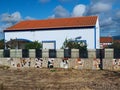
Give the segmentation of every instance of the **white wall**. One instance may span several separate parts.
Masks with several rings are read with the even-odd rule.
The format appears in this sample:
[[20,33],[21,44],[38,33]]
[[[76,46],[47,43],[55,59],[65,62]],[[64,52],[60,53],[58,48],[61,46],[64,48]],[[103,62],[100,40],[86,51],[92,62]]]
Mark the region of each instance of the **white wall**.
[[42,42],[42,46],[43,44],[42,49],[55,49],[55,43],[53,42]]
[[[65,40],[65,38],[75,38],[79,36],[83,37],[80,39],[85,40],[87,40],[88,49],[94,49],[95,47],[95,41],[96,39],[97,46],[100,46],[98,45],[99,39],[98,40],[99,36],[98,34],[100,34],[98,32],[95,40],[95,34],[94,32],[95,28],[89,28],[87,29],[69,29],[65,30],[67,29],[59,30],[55,29],[57,30],[48,30],[40,31],[42,30],[38,31],[31,31],[15,32],[5,32],[5,40],[9,41],[11,39],[21,38],[31,40],[33,41],[38,40],[40,42],[44,41],[55,40],[56,42],[56,49],[58,49],[62,47],[63,43]],[[97,28],[97,33],[98,31],[98,30]]]

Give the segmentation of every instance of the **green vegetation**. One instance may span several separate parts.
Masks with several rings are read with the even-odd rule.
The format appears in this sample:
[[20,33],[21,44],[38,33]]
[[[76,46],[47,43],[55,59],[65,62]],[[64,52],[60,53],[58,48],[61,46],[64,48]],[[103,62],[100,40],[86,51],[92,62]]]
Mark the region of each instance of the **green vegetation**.
[[116,42],[118,41],[115,42],[115,40],[112,44],[113,45],[108,46],[108,48],[120,49],[120,42]]
[[37,41],[33,41],[35,42],[32,42],[25,44],[25,49],[38,49],[42,48],[42,44]]
[[85,51],[87,50],[87,45],[83,42],[78,42],[74,40],[70,39],[65,39],[64,43],[63,44],[62,49],[68,48],[69,49],[79,49]]
[[0,49],[4,49],[4,39],[3,39],[1,40],[0,41]]

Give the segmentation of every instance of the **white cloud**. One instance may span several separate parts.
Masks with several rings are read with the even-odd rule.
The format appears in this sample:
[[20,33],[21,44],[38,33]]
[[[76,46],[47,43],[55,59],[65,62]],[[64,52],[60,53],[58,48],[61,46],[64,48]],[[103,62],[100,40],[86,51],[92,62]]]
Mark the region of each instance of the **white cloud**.
[[86,10],[86,6],[82,4],[78,4],[80,5],[76,5],[73,10],[72,15],[72,16],[76,17],[79,16],[83,16],[84,15]]
[[49,15],[48,19],[52,19],[56,17],[55,16],[54,14],[50,16]]
[[96,4],[102,2],[100,3],[105,3],[110,4],[111,2],[111,4],[115,2],[118,2],[120,0],[91,0],[92,5],[93,4]]
[[2,24],[0,27],[0,31],[4,30],[8,27],[12,26],[12,24],[10,23],[5,23],[7,24]]
[[119,10],[116,14],[116,17],[119,18],[120,18],[120,12]]
[[60,5],[56,7],[53,12],[55,13],[51,16],[48,17],[50,18],[58,18],[69,17],[70,15],[68,11],[69,10],[67,10],[63,7]]
[[17,22],[21,20],[22,18],[20,12],[14,12],[11,16],[13,21],[16,21]]
[[112,17],[108,17],[108,18],[101,20],[100,25],[101,23],[101,28],[108,27],[109,27],[114,23],[112,19]]
[[25,20],[35,20],[35,18],[28,16],[27,17],[26,15]]
[[[7,13],[2,13],[4,14],[0,15],[0,30],[2,30],[6,29],[6,28],[11,26],[18,22],[21,22],[19,21],[23,20],[22,16],[21,16],[20,12],[15,12],[11,14]],[[26,16],[24,19],[25,20],[34,20],[36,19],[29,16]]]
[[112,7],[110,3],[105,3],[100,2],[96,3],[93,3],[95,4],[91,6],[90,11],[91,14],[98,14],[104,12],[109,11]]
[[15,12],[11,14],[5,13],[1,15],[1,21],[0,19],[1,22],[10,23],[15,23],[21,21],[22,19],[20,12]]
[[0,15],[0,31],[1,31],[9,27],[18,22],[22,20],[22,18],[20,12],[15,12],[11,14],[7,13],[2,13],[4,14]]
[[71,16],[74,17],[83,16],[85,14],[86,10],[86,6],[82,4],[79,4],[74,7],[72,12],[71,13],[67,12],[69,11],[67,10],[63,7],[60,5],[55,8],[53,12],[54,14],[48,17],[49,18],[58,18],[71,17]]
[[[119,10],[120,2],[120,0],[91,0],[91,2],[89,6],[88,5],[88,10],[86,14],[87,15],[98,15],[99,17],[99,19],[101,31],[102,34],[107,35],[109,32],[111,35],[115,35],[120,33],[117,31],[120,31],[120,12],[116,10]],[[112,32],[116,31],[115,32],[115,33]]]

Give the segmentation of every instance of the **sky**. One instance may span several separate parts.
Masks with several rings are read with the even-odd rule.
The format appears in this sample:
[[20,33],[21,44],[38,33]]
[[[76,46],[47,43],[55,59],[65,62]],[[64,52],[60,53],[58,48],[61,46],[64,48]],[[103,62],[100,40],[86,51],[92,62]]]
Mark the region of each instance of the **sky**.
[[3,30],[8,27],[13,25],[23,20],[39,20],[53,18],[60,18],[75,17],[88,16],[95,15],[99,16],[99,19],[101,36],[111,36],[120,35],[120,0],[0,0],[0,37],[4,37],[5,36],[1,36]]

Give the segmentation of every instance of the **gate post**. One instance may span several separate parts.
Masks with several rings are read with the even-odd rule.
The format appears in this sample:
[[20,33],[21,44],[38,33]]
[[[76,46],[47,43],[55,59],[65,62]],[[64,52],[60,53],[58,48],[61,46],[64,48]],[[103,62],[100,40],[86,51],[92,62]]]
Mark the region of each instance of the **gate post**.
[[100,65],[99,66],[100,70],[103,70],[103,53],[101,48],[99,53],[100,57]]

